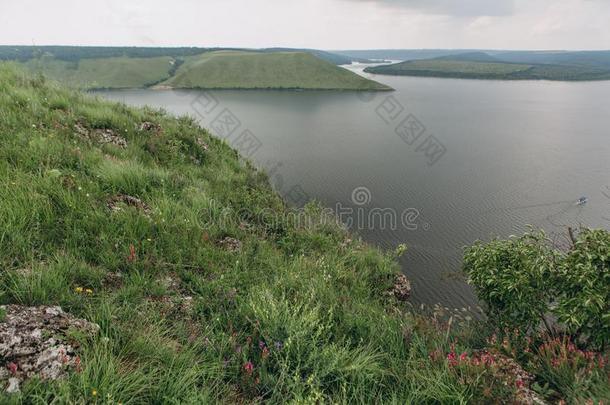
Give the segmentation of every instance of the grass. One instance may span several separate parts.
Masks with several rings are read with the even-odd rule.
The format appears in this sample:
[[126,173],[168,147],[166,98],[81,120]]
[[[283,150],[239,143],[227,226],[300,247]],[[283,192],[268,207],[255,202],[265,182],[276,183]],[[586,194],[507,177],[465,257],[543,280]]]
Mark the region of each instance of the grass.
[[371,81],[345,69],[336,66],[305,52],[275,52],[271,53],[236,51],[217,51],[203,54],[199,56],[188,57],[173,77],[161,84],[175,88],[234,89],[296,89],[319,90],[390,90],[387,86]]
[[90,59],[82,59],[78,61],[65,61],[47,57],[27,61],[22,64],[32,72],[44,74],[51,78],[62,82],[73,87],[87,89],[113,89],[146,87],[167,79],[175,62],[173,58],[164,56],[147,58],[117,57]]
[[[513,402],[511,396],[500,396],[491,387],[501,387],[503,395],[515,389],[487,369],[470,373],[452,367],[446,360],[447,353],[473,352],[487,347],[485,325],[457,313],[420,315],[387,294],[399,270],[395,253],[383,252],[365,244],[332,222],[323,221],[322,208],[312,203],[304,209],[310,225],[297,227],[291,219],[293,212],[270,187],[267,177],[220,140],[213,137],[188,117],[172,117],[163,112],[102,101],[23,73],[10,66],[0,66],[0,304],[53,305],[100,325],[100,334],[91,341],[80,337],[81,372],[71,372],[66,380],[51,382],[30,380],[16,396],[0,392],[0,403],[16,404],[77,403],[137,404],[164,403],[424,403]],[[589,386],[540,365],[540,375],[553,382],[549,398],[603,398],[608,393],[602,373]],[[127,148],[93,142],[75,133],[75,126],[109,129],[127,140]],[[122,193],[141,199],[140,206],[123,204],[116,211],[107,204]],[[240,249],[228,249],[223,242],[229,237],[239,241]],[[154,130],[139,130],[142,122],[152,122]]]
[[606,68],[599,68],[592,66],[580,66],[549,64],[528,64],[518,63],[478,61],[447,57],[432,59],[408,61],[394,64],[365,68],[366,72],[378,74],[451,78],[484,79],[511,80],[563,80],[567,81],[588,80],[610,80],[610,70]]

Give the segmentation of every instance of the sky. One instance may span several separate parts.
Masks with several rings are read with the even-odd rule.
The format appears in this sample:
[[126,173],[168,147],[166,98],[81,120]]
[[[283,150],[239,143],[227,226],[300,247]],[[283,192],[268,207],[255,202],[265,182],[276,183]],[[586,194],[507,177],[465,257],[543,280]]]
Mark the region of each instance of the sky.
[[301,47],[334,50],[345,49],[450,48],[477,49],[610,49],[610,0],[170,0],[0,0],[0,45],[86,45],[153,46],[246,47]]

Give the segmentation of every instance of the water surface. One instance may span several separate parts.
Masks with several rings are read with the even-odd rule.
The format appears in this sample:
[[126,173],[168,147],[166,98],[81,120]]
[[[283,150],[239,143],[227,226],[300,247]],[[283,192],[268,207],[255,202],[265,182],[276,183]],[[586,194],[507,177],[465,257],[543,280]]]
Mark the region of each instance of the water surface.
[[[461,307],[474,304],[473,293],[465,284],[448,275],[460,269],[462,247],[476,240],[524,232],[526,224],[544,227],[559,244],[565,244],[566,227],[583,225],[610,228],[610,82],[573,83],[534,81],[513,82],[379,76],[369,76],[396,89],[391,93],[253,91],[163,91],[139,90],[98,92],[105,97],[135,105],[160,107],[177,114],[192,114],[208,127],[216,125],[218,134],[223,135],[269,171],[277,190],[298,204],[306,197],[317,199],[329,207],[341,206],[368,215],[374,207],[419,214],[416,218],[409,216],[408,227],[402,225],[399,217],[396,228],[354,220],[366,227],[357,231],[368,241],[390,249],[403,242],[409,246],[409,252],[400,260],[404,271],[414,284],[414,302]],[[396,127],[412,114],[426,131],[397,132]],[[227,119],[229,112],[239,126],[231,135],[227,133],[236,126],[213,124],[218,115]],[[424,145],[432,140],[446,151],[442,156]],[[583,206],[574,206],[575,200],[584,195],[591,201]],[[361,73],[362,66],[349,67]]]

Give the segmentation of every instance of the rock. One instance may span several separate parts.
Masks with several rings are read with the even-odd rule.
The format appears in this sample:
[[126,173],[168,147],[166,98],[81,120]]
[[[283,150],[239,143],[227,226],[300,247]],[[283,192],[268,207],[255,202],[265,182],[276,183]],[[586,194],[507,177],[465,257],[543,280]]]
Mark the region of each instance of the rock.
[[150,207],[138,198],[132,196],[120,194],[109,198],[107,202],[107,206],[111,211],[116,212],[121,211],[121,204],[129,206],[134,207],[142,211],[147,215],[150,215],[151,211]]
[[537,405],[546,403],[537,393],[530,388],[531,385],[534,381],[534,377],[522,368],[520,364],[515,360],[496,351],[487,351],[483,350],[475,353],[476,357],[493,364],[493,376],[508,386],[516,386],[517,388],[514,399],[514,403],[518,404]]
[[67,335],[68,331],[77,331],[87,336],[95,336],[99,331],[99,326],[85,320],[76,318],[66,313],[59,307],[42,306],[38,307],[27,307],[15,305],[0,306],[6,313],[6,317],[0,324],[0,355],[3,363],[0,369],[0,382],[8,381],[5,390],[9,392],[18,392],[21,383],[26,380],[35,377],[45,380],[53,380],[65,377],[70,369],[78,369],[80,365],[80,360],[76,353],[75,343],[70,342]]
[[139,127],[139,131],[144,132],[144,131],[151,132],[155,131],[154,132],[158,133],[162,131],[162,127],[158,124],[152,122],[146,121],[141,123]]
[[127,141],[113,130],[108,128],[104,129],[97,129],[91,130],[85,127],[82,123],[77,123],[73,126],[77,134],[82,137],[101,144],[111,144],[121,148],[127,148]]
[[237,252],[241,250],[242,245],[241,241],[237,239],[229,237],[226,237],[219,242],[220,246],[227,250],[228,251],[233,252]]
[[401,274],[396,276],[394,284],[390,292],[397,300],[402,301],[407,301],[411,294],[411,286],[410,282],[405,275]]
[[109,272],[104,276],[103,283],[104,287],[109,288],[118,288],[122,286],[123,282],[123,276],[121,273],[117,272]]
[[20,380],[17,378],[12,377],[8,379],[8,385],[6,389],[6,392],[10,394],[16,393],[20,392]]

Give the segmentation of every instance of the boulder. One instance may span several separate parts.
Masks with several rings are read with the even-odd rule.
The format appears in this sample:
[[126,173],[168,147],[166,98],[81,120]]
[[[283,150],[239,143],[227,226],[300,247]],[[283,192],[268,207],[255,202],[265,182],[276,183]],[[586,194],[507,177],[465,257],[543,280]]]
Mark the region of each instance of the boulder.
[[20,384],[25,380],[35,377],[45,380],[54,380],[65,377],[70,369],[79,371],[81,366],[80,359],[76,353],[78,346],[67,337],[69,331],[74,331],[87,336],[95,336],[99,331],[99,326],[83,319],[79,319],[65,312],[59,307],[46,306],[30,307],[14,305],[0,306],[6,314],[4,320],[0,321],[0,357],[2,361],[0,369],[0,388],[10,393],[18,392]]

